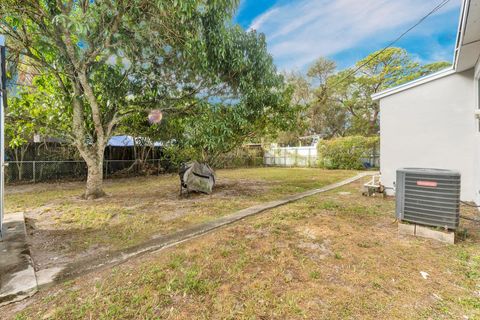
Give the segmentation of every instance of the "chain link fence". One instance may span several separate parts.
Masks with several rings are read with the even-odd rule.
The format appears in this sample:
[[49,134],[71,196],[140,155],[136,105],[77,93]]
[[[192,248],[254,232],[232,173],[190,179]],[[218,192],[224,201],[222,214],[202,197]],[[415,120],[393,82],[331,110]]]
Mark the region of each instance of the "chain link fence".
[[[5,170],[5,179],[7,184],[22,183],[32,183],[61,180],[84,180],[87,176],[87,166],[84,161],[78,160],[76,161],[6,161],[7,166]],[[214,167],[217,169],[224,169],[252,167],[272,166],[295,167],[314,167],[318,166],[317,153],[311,152],[304,154],[295,150],[294,154],[282,149],[281,152],[266,153],[262,156],[255,155],[241,156],[228,156],[222,157],[221,161]],[[142,175],[158,175],[167,172],[171,172],[176,171],[169,162],[163,159],[151,159],[143,161],[133,160],[104,160],[104,178],[124,177]],[[362,159],[362,163],[367,163],[372,167],[378,167],[379,163],[379,159],[378,155],[373,155],[369,158]]]
[[[87,164],[83,161],[79,160],[77,161],[6,161],[7,166],[5,172],[5,177],[6,183],[31,183],[60,180],[79,180],[86,179],[87,173]],[[119,176],[133,176],[141,174],[159,174],[163,172],[162,160],[158,159],[150,159],[145,161],[127,160],[108,160],[104,161],[104,178]]]
[[[87,166],[85,162],[81,160],[65,161],[6,161],[7,165],[5,171],[5,179],[7,184],[24,183],[32,183],[62,180],[85,180],[87,176]],[[151,159],[143,161],[135,160],[104,160],[104,178],[124,177],[142,175],[158,175],[167,172],[176,172],[176,168],[167,160],[163,159]],[[265,159],[261,156],[232,157],[227,156],[214,168],[219,169],[225,169],[245,167],[256,167],[263,166]]]

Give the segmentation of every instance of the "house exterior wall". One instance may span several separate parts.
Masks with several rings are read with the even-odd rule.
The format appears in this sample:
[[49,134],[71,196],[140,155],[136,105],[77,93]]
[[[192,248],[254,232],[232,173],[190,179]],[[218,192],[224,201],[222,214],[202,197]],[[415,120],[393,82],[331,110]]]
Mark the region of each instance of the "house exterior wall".
[[[396,176],[396,169],[404,167],[420,167],[459,170],[462,175],[462,185],[461,196],[464,201],[479,201],[478,192],[480,188],[480,173],[477,169],[480,157],[478,124],[474,116],[476,93],[475,94],[474,69],[460,73],[450,75],[386,97],[380,100],[380,131],[381,135],[380,166],[382,177],[382,183],[387,187],[393,187]],[[392,195],[392,190],[386,190]]]
[[[476,152],[475,165],[475,178],[476,190],[477,190],[476,194],[476,198],[475,200],[477,204],[480,204],[480,119],[477,119],[477,124],[475,147]],[[475,68],[475,72],[474,89],[476,97],[475,96],[476,103],[475,108],[480,111],[480,56]]]

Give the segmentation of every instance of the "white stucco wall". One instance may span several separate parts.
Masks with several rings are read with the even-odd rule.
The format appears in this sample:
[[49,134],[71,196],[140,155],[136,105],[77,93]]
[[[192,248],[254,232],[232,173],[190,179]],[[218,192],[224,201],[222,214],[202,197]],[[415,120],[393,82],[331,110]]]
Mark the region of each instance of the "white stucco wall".
[[[476,142],[476,157],[475,161],[476,179],[476,190],[480,190],[480,133],[477,131],[480,131],[480,120],[477,120],[477,127]],[[474,85],[476,94],[476,106],[477,112],[480,108],[480,56],[475,68],[475,81]],[[476,197],[476,203],[480,205],[480,192],[477,192]]]
[[474,117],[475,103],[474,69],[464,72],[455,74],[420,85],[384,98],[380,100],[380,113],[381,153],[380,164],[383,184],[388,187],[393,187],[396,176],[396,169],[404,167],[422,167],[459,170],[462,175],[462,187],[461,198],[466,201],[479,201],[478,192],[480,185],[480,179],[477,165],[480,154],[477,145],[480,140],[478,130],[478,124]]

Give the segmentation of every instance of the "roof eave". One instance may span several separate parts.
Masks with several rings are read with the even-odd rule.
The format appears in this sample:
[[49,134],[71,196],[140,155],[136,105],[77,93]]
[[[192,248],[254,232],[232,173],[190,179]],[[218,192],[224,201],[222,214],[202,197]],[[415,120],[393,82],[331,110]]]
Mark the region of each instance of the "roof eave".
[[411,81],[393,88],[385,90],[381,92],[374,94],[371,96],[374,101],[378,100],[391,95],[401,92],[420,85],[442,78],[453,74],[457,71],[452,67],[450,67],[421,78]]
[[460,16],[458,29],[457,34],[457,38],[453,61],[453,67],[456,71],[457,69],[458,63],[461,49],[462,49],[463,38],[464,38],[466,26],[466,22],[468,15],[468,9],[470,5],[470,0],[465,0],[462,2],[462,6]]

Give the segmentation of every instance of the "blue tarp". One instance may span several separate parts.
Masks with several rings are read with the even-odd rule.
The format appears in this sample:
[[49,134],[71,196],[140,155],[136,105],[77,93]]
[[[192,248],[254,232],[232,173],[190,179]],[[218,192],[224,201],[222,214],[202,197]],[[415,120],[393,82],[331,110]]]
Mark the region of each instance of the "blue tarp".
[[[134,143],[133,137],[131,136],[126,135],[122,135],[120,136],[115,136],[111,137],[107,145],[107,146],[118,147],[133,147]],[[162,146],[161,142],[155,142],[153,146],[158,147]]]

